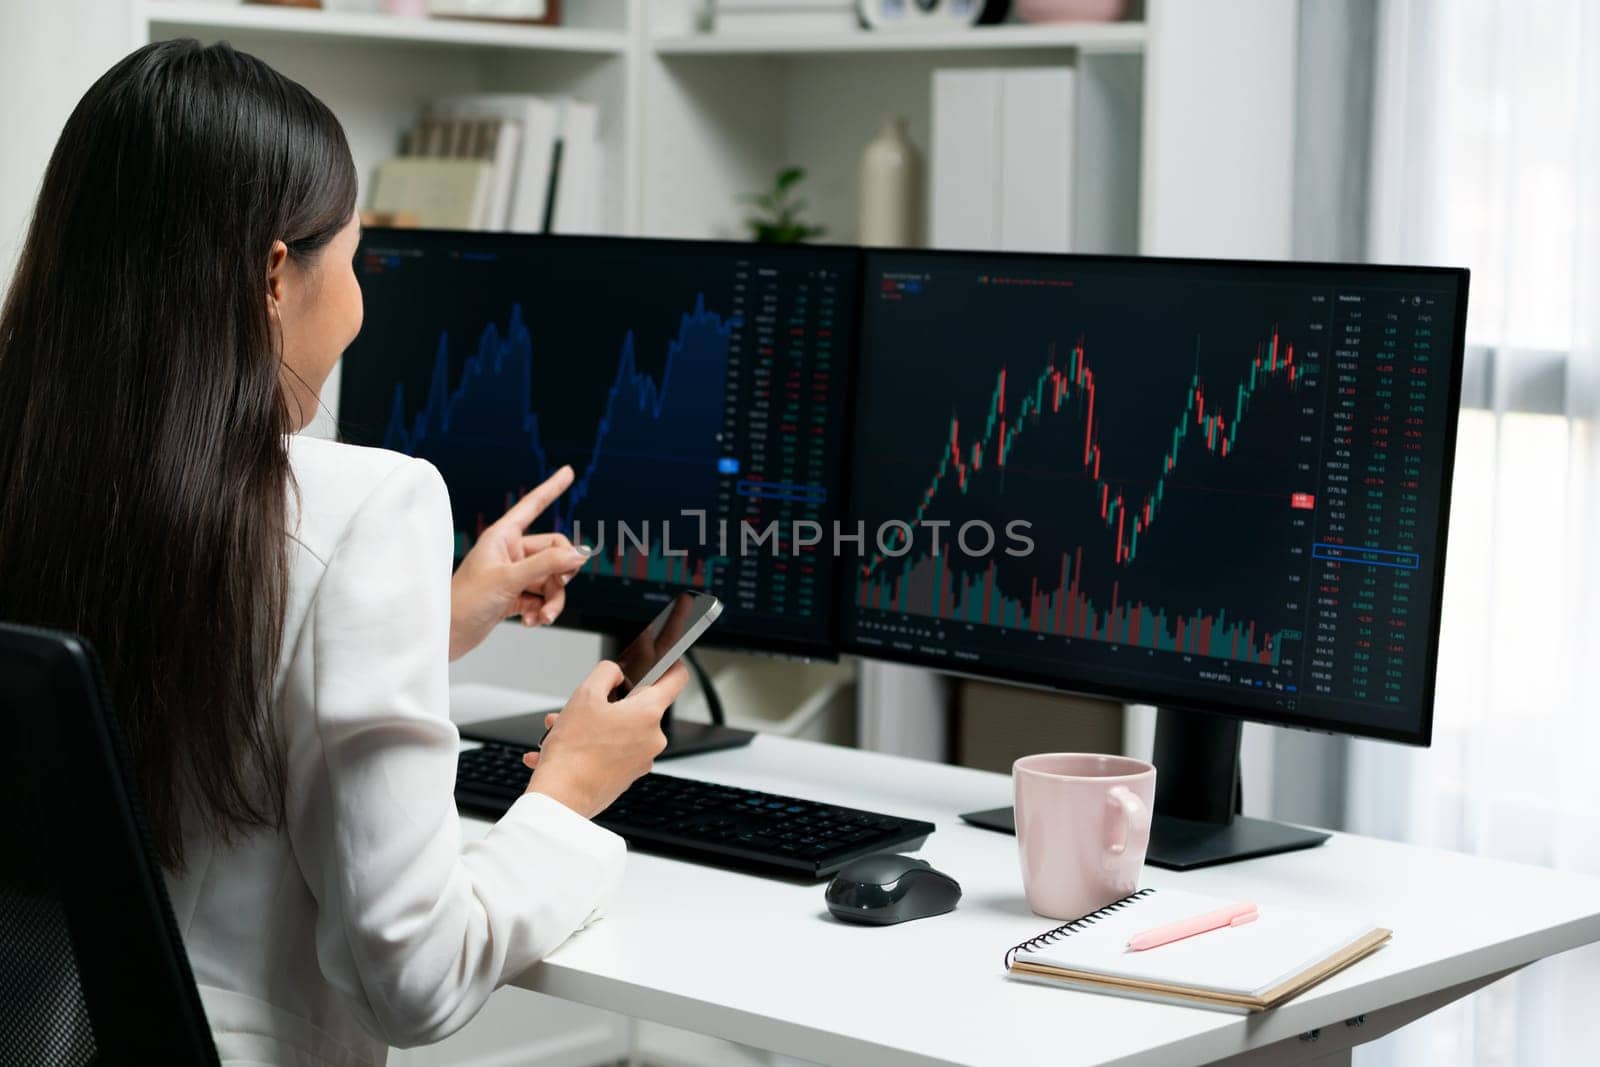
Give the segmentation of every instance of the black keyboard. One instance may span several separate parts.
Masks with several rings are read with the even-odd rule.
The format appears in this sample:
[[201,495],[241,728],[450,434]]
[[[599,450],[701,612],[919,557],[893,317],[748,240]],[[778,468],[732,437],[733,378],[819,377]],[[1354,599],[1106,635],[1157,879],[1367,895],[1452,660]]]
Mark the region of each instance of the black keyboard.
[[[931,823],[653,773],[642,777],[594,821],[642,849],[709,864],[817,880],[831,875],[852,860],[875,852],[915,850],[935,828]],[[460,808],[498,818],[525,791],[530,773],[522,763],[523,749],[488,743],[460,754],[455,795]]]

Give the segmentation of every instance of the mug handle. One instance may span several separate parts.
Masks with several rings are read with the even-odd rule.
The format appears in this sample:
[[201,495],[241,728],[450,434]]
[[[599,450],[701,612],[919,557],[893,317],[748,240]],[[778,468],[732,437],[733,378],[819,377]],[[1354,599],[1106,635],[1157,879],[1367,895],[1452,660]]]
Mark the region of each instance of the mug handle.
[[1125,786],[1118,785],[1111,788],[1107,794],[1107,802],[1120,813],[1117,837],[1108,846],[1108,851],[1115,856],[1120,856],[1126,852],[1131,829],[1146,819],[1145,806],[1136,794]]

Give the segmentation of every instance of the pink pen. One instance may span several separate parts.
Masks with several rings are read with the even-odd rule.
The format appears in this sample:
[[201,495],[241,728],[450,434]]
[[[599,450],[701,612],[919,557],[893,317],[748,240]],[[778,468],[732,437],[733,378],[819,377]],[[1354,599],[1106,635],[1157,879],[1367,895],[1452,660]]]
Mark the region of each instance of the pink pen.
[[1136,935],[1128,941],[1126,946],[1129,951],[1143,951],[1209,931],[1252,922],[1258,918],[1258,907],[1252,903],[1240,903],[1208,913],[1150,929]]

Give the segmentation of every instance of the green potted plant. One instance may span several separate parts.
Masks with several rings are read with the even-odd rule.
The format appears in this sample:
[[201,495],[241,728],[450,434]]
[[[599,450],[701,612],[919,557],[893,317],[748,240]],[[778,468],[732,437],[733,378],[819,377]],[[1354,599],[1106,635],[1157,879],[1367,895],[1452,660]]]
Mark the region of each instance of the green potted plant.
[[740,199],[756,207],[756,212],[745,220],[752,237],[757,242],[778,244],[797,243],[823,235],[825,227],[803,221],[801,214],[807,206],[806,201],[796,196],[796,188],[805,176],[805,169],[790,165],[779,171],[770,190],[764,193],[748,194]]

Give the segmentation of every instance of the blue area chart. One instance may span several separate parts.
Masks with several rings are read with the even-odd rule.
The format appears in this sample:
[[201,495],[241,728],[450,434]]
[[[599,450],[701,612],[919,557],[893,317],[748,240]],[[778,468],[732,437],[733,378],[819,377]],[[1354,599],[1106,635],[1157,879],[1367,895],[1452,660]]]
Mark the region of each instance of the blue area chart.
[[[717,491],[718,431],[721,425],[730,339],[742,320],[706,309],[702,294],[691,312],[683,313],[657,376],[640,369],[634,330],[623,335],[614,376],[590,439],[555,439],[542,428],[538,409],[559,410],[582,399],[536,392],[535,359],[550,361],[591,358],[581,353],[539,350],[519,304],[512,305],[504,334],[491,322],[479,336],[476,352],[464,361],[454,389],[450,388],[450,335],[440,334],[425,404],[412,416],[403,385],[396,385],[383,440],[383,446],[431,461],[451,484],[459,550],[518,497],[566,462],[574,465],[575,483],[550,511],[556,529],[592,538],[585,525],[676,518],[683,509],[712,509]],[[507,484],[507,471],[526,471],[516,484]]]

